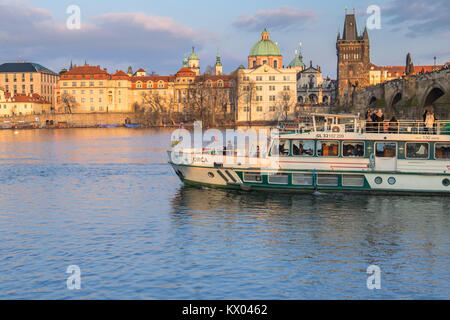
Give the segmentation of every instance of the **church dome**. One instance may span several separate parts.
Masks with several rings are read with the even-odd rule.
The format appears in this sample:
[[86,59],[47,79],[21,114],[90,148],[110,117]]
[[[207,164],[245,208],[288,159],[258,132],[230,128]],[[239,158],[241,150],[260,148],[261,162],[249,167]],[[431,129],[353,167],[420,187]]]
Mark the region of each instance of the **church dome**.
[[199,60],[199,58],[197,54],[195,53],[195,49],[193,46],[192,51],[192,52],[190,56],[189,55],[189,60]]
[[251,51],[249,56],[251,57],[262,56],[281,56],[281,53],[277,44],[269,39],[270,35],[268,31],[265,29],[262,33],[261,35],[262,39],[254,45]]
[[302,60],[302,55],[297,56],[297,52],[296,50],[295,57],[290,63],[290,64],[287,66],[291,68],[300,67],[306,67]]

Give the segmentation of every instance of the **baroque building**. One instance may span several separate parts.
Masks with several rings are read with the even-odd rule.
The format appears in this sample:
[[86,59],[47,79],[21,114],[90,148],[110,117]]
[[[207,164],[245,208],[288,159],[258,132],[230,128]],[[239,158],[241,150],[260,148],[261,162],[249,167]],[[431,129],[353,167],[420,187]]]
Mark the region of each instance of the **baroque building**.
[[299,72],[297,76],[297,97],[299,105],[334,105],[336,98],[336,81],[329,78],[323,78],[320,66],[313,67],[311,60],[309,67]]
[[32,95],[37,94],[53,105],[55,104],[56,94],[55,90],[59,79],[59,75],[45,67],[39,64],[24,62],[20,62],[16,63],[5,63],[0,66],[0,89],[3,89],[7,93],[14,95],[22,94],[23,95]]
[[237,122],[259,122],[284,120],[293,119],[295,116],[295,108],[297,97],[296,91],[297,71],[295,68],[283,68],[283,58],[277,44],[270,40],[270,33],[265,29],[261,35],[261,40],[254,45],[251,50],[248,59],[248,70],[241,66],[237,71],[238,87],[237,96],[238,106],[236,117]]

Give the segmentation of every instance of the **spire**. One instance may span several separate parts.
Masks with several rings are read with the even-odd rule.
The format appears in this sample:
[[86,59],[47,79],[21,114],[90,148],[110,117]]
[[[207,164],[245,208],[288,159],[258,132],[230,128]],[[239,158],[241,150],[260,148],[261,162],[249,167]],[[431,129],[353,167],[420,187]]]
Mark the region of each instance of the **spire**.
[[70,67],[69,70],[72,70],[73,68],[73,63],[71,59]]
[[131,66],[129,66],[128,69],[127,73],[130,77],[131,76],[133,75],[133,71]]
[[182,63],[184,69],[185,66],[186,67],[188,67],[188,60],[186,56],[185,56],[183,60],[183,65]]
[[261,34],[261,39],[264,40],[270,40],[270,34],[267,30],[267,28],[265,28],[263,32]]
[[222,65],[221,60],[221,56],[219,52],[220,51],[217,51],[216,60],[216,66],[220,65],[220,66]]
[[365,40],[369,40],[368,31],[367,30],[367,26],[366,26],[363,33],[363,39]]
[[343,40],[351,41],[355,41],[358,40],[358,36],[357,29],[355,14],[354,13],[352,14],[346,14],[344,28],[343,36]]

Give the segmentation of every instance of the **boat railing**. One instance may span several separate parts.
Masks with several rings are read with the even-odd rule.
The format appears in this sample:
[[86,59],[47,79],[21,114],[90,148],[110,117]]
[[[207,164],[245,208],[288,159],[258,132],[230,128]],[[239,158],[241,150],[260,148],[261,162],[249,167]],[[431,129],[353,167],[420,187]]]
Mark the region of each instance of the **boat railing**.
[[450,120],[438,120],[431,124],[423,121],[411,120],[388,121],[378,122],[370,122],[363,120],[357,120],[345,123],[331,124],[326,122],[310,124],[312,123],[305,123],[287,124],[282,127],[277,128],[280,133],[296,133],[319,132],[346,133],[352,132],[363,133],[397,134],[416,134],[439,135],[450,135]]

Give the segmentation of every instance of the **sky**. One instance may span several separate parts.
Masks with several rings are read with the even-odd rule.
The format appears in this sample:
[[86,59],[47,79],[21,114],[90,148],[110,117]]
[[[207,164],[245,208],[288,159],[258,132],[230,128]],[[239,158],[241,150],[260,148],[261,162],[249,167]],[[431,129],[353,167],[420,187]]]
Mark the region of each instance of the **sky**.
[[[301,43],[305,64],[320,65],[324,76],[336,77],[336,39],[338,31],[342,33],[346,5],[349,13],[355,10],[358,24],[358,32],[362,33],[370,16],[366,9],[373,4],[380,8],[380,29],[370,29],[371,61],[377,65],[405,65],[407,52],[411,52],[414,65],[433,64],[436,55],[438,65],[450,61],[450,1],[446,0],[322,0],[318,1],[228,0],[180,0],[176,1],[132,0],[123,1],[107,0],[0,0],[0,63],[22,61],[39,63],[57,72],[73,63],[99,65],[112,73],[120,69],[126,71],[129,65],[135,70],[142,67],[149,72],[153,71],[161,75],[175,74],[181,67],[183,58],[189,55],[194,45],[200,58],[200,67],[203,72],[208,65],[214,65],[217,51],[221,54],[225,73],[230,73],[242,64],[247,66],[247,57],[253,45],[260,40],[260,34],[266,26],[272,38],[279,46],[286,66],[294,57],[294,53]],[[66,11],[71,4],[80,7],[80,29],[69,29],[66,23],[71,14]]]

